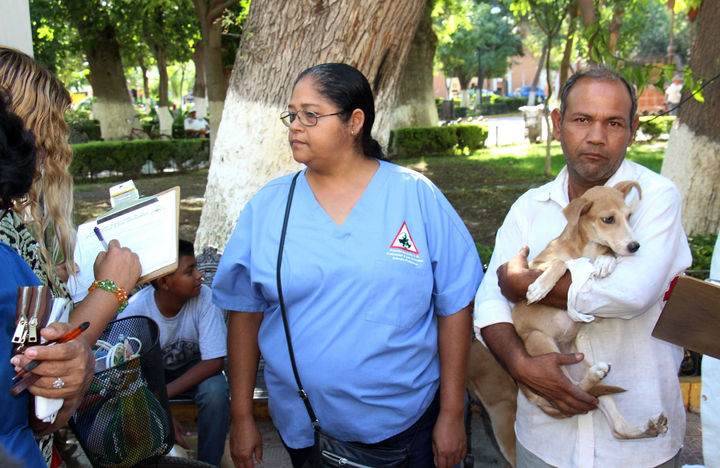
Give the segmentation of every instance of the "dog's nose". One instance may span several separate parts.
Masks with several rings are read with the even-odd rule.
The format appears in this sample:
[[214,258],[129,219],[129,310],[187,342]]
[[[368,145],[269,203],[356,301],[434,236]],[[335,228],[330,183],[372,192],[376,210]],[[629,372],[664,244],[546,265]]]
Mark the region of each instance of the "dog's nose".
[[640,244],[638,242],[634,241],[632,242],[630,242],[627,246],[628,251],[632,253],[634,253],[640,248]]

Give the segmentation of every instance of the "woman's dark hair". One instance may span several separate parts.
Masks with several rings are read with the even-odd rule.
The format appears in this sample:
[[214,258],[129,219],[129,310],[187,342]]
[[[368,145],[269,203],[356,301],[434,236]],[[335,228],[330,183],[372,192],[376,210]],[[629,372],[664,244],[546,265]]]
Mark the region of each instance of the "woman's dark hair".
[[312,78],[319,93],[338,106],[343,113],[339,116],[347,123],[353,110],[358,109],[363,111],[365,119],[361,136],[362,140],[362,149],[365,156],[380,159],[385,159],[380,144],[370,135],[375,118],[375,111],[373,94],[369,83],[365,76],[357,69],[349,65],[341,63],[326,63],[311,67],[299,74],[294,85],[307,76]]
[[0,90],[0,208],[6,208],[10,206],[13,199],[24,197],[29,191],[35,176],[36,156],[34,135],[24,127],[22,120],[14,114],[8,111],[9,98]]

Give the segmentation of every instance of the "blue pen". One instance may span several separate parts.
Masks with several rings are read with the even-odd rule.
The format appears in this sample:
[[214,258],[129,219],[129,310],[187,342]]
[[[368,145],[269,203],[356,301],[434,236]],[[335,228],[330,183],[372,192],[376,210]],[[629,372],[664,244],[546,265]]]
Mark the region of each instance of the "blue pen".
[[95,234],[99,240],[102,244],[105,250],[108,250],[108,246],[102,235],[101,231],[100,230],[97,226],[93,229]]

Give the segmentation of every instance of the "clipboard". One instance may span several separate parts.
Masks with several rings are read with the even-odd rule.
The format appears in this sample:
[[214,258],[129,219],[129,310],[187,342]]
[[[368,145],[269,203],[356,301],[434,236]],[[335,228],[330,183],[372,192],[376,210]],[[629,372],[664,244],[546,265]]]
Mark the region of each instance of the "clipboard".
[[74,259],[79,268],[77,277],[70,277],[68,284],[72,298],[76,303],[87,295],[87,289],[95,279],[93,267],[97,254],[104,249],[102,243],[95,234],[94,228],[98,227],[107,243],[116,238],[123,247],[127,247],[139,255],[142,271],[138,284],[147,282],[175,271],[178,264],[178,242],[180,187],[176,186],[152,196],[140,198],[129,202],[118,204],[112,209],[93,220],[79,226],[74,254]]
[[692,350],[696,352],[720,358],[720,285],[696,279],[689,276],[684,275],[679,277],[677,282],[652,332],[652,336]]

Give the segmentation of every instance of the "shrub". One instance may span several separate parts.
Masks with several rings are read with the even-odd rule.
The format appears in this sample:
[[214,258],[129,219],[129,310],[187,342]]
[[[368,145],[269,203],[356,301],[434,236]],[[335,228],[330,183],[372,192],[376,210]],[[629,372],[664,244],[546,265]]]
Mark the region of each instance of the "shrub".
[[98,120],[91,118],[91,113],[87,105],[76,109],[71,109],[66,112],[65,116],[65,120],[69,127],[71,132],[70,139],[70,143],[78,143],[92,141],[98,141],[101,139],[100,124]]
[[665,133],[669,133],[676,116],[640,116],[640,125],[639,127],[641,131],[652,139],[654,139]]
[[388,146],[391,158],[416,157],[423,156],[454,155],[456,146],[462,149],[468,147],[471,151],[483,147],[488,134],[487,126],[475,124],[457,124],[448,126],[432,127],[413,127],[397,129],[391,132],[390,139]]
[[483,148],[489,132],[487,126],[474,124],[458,124],[453,126],[456,129],[458,145],[460,149],[467,148],[472,152],[477,149]]
[[693,235],[688,238],[692,254],[693,260],[692,265],[688,270],[704,270],[706,273],[710,268],[714,246],[717,239],[717,235],[711,234],[706,235]]
[[491,96],[490,104],[485,104],[479,109],[482,115],[494,115],[506,113],[514,113],[519,112],[519,107],[523,106],[527,104],[527,98],[495,96]]
[[493,247],[481,244],[476,242],[476,247],[478,251],[478,254],[482,263],[483,271],[486,271],[494,250]]
[[86,177],[95,178],[102,172],[107,171],[121,173],[124,177],[137,178],[141,173],[143,166],[150,160],[157,171],[161,171],[174,164],[179,170],[208,160],[209,152],[209,145],[207,139],[184,139],[180,140],[146,140],[93,142],[73,145],[74,156],[69,171],[77,178],[81,179]]
[[451,126],[445,126],[443,127],[413,127],[396,129],[391,134],[390,152],[397,157],[409,157],[453,154],[453,150],[457,143],[457,135],[455,129]]

